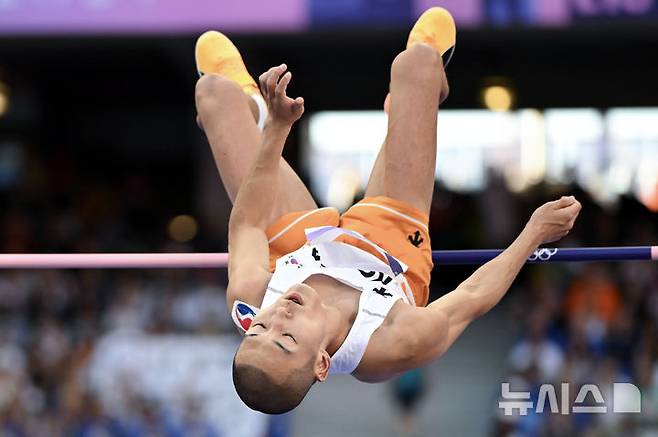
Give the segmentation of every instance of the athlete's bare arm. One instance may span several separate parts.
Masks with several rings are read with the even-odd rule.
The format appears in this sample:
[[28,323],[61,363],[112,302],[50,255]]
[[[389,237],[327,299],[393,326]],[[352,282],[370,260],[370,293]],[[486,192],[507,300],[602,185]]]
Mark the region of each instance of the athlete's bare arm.
[[555,241],[567,235],[582,208],[580,204],[574,197],[564,197],[558,200],[544,204],[536,210],[519,236],[503,253],[481,267],[454,290],[424,308],[397,304],[398,309],[383,332],[379,341],[375,335],[358,370],[367,376],[363,379],[382,380],[378,376],[397,373],[421,366],[439,357],[448,349],[471,322],[491,310],[504,296],[529,256],[542,244]]
[[303,98],[292,99],[286,96],[286,89],[291,77],[291,72],[284,73],[287,66],[282,65],[271,69],[259,77],[262,93],[268,105],[269,115],[263,131],[263,144],[249,172],[241,186],[232,209],[229,224],[229,283],[227,293],[227,300],[230,308],[236,298],[254,305],[259,305],[271,274],[269,270],[269,247],[265,231],[269,224],[279,185],[279,170],[281,154],[292,125],[300,118],[304,110]]

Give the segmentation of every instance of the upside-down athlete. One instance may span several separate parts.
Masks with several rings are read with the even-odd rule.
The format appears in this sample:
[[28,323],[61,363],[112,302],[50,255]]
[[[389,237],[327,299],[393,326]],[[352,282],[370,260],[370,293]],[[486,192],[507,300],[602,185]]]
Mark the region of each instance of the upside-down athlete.
[[453,291],[428,304],[430,273],[433,265],[427,224],[434,183],[438,108],[449,91],[444,65],[452,54],[456,37],[454,21],[445,9],[431,8],[422,15],[411,30],[406,47],[392,62],[390,88],[384,105],[388,115],[388,131],[370,176],[364,198],[341,215],[334,208],[318,208],[306,187],[281,155],[288,133],[304,111],[304,99],[286,96],[292,75],[284,64],[272,68],[260,76],[258,86],[249,74],[236,47],[220,32],[207,32],[198,39],[196,50],[197,68],[202,76],[195,89],[199,121],[207,136],[225,188],[234,203],[229,225],[229,280],[227,299],[237,326],[245,335],[234,359],[233,380],[240,398],[251,408],[274,415],[296,408],[314,383],[325,380],[330,373],[349,373],[361,381],[379,382],[439,358],[473,320],[487,312],[502,299],[524,263],[540,244],[554,241],[568,234],[581,208],[573,197],[564,197],[537,208],[516,240],[500,255],[480,268]]

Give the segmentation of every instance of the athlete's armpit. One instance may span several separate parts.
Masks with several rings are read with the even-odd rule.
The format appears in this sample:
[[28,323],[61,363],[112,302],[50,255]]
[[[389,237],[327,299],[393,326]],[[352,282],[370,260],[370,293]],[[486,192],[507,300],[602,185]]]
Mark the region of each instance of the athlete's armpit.
[[385,322],[373,335],[369,343],[363,358],[357,369],[358,379],[365,380],[378,380],[387,379],[401,373],[426,364],[441,355],[446,349],[446,339],[449,329],[449,318],[440,311],[430,311],[426,308],[412,306],[399,302],[389,313],[390,321]]

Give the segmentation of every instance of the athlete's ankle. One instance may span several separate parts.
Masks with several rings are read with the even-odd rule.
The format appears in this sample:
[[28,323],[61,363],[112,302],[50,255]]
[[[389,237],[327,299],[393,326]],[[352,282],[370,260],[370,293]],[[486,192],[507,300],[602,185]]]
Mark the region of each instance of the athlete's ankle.
[[245,95],[246,99],[247,98],[249,109],[253,117],[255,122],[258,124],[259,120],[259,113],[260,113],[258,105],[254,99],[250,96],[246,94]]

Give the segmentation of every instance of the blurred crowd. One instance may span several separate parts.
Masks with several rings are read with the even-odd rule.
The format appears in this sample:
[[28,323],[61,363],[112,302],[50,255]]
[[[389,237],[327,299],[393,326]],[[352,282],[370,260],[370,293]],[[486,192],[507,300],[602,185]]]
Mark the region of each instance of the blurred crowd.
[[[526,269],[514,286],[508,299],[518,336],[507,357],[508,373],[501,380],[509,383],[511,392],[529,392],[532,407],[522,416],[517,409],[512,415],[504,415],[504,409],[498,408],[492,434],[500,437],[563,436],[658,436],[658,270],[652,262],[574,263],[546,266],[536,266]],[[576,192],[583,205],[582,215],[564,245],[573,246],[634,246],[655,244],[658,236],[657,217],[632,198],[624,197],[613,204],[599,206],[586,193]],[[493,198],[517,208],[537,193],[554,191],[558,194],[573,191],[544,186],[535,188],[534,192],[522,194],[516,202],[493,184],[481,198],[481,203]],[[641,414],[615,414],[615,409],[635,408],[634,401],[627,391],[615,392],[614,383],[632,383],[641,391]],[[584,391],[585,399],[578,399],[579,392],[588,384],[595,384],[603,399],[597,398],[596,393]],[[578,413],[578,407],[605,407],[605,412]],[[512,218],[497,217],[491,219],[491,225],[515,222]],[[503,210],[491,207],[491,215],[504,215]],[[555,391],[553,406],[546,391]],[[499,401],[504,400],[498,387]],[[543,404],[543,413],[537,411]]]
[[122,409],[111,414],[103,409],[99,393],[95,393],[90,383],[88,369],[94,348],[103,336],[119,334],[164,336],[173,334],[212,335],[229,331],[223,288],[217,275],[210,272],[187,273],[181,272],[150,273],[122,272],[114,274],[95,271],[76,272],[60,271],[26,272],[13,271],[0,274],[0,435],[73,435],[77,436],[100,435],[138,436],[151,435],[177,436],[190,435],[220,435],[209,423],[204,423],[199,414],[200,405],[193,399],[186,400],[180,411],[172,411],[172,405],[160,405],[125,384],[122,388]]
[[[202,405],[194,399],[186,399],[178,405],[163,405],[147,398],[127,384],[122,388],[124,409],[110,412],[90,384],[88,369],[94,350],[102,337],[118,333],[157,335],[210,335],[232,332],[224,297],[225,272],[212,270],[121,271],[14,270],[0,272],[0,436],[45,436],[49,435],[98,436],[108,435],[127,436],[161,435],[166,436],[220,436],[219,431],[204,418]],[[39,158],[29,157],[30,166],[15,186],[0,192],[3,207],[0,213],[0,253],[106,252],[129,251],[191,251],[193,247],[167,241],[166,224],[172,205],[159,201],[154,181],[137,173],[104,178],[101,172],[94,175],[69,153],[57,153]]]
[[[112,333],[180,334],[209,335],[232,332],[224,301],[225,272],[212,270],[188,271],[78,271],[0,271],[0,436],[62,435],[81,436],[113,435],[124,436],[218,436],[221,432],[203,417],[203,403],[191,398],[172,406],[143,397],[137,389],[124,388],[123,409],[110,411],[89,382],[88,365],[100,339]],[[533,267],[522,272],[509,297],[519,336],[509,355],[509,380],[515,390],[528,390],[536,401],[540,384],[570,382],[575,386],[596,382],[606,392],[614,382],[633,382],[643,391],[643,415],[583,414],[579,415],[537,414],[510,417],[497,414],[492,427],[493,436],[658,435],[658,270],[648,262],[625,262]],[[172,214],[161,197],[169,188],[137,173],[106,181],[86,174],[70,156],[54,156],[49,162],[38,160],[18,184],[0,192],[3,208],[0,212],[0,249],[1,253],[226,250],[225,236],[200,233],[190,245],[169,242],[164,219]],[[540,185],[521,193],[510,193],[500,178],[493,177],[485,193],[456,194],[437,187],[431,218],[432,246],[446,248],[504,247],[516,236],[534,208],[565,193],[575,194],[583,204],[582,216],[564,245],[578,246],[655,244],[658,233],[656,216],[631,197],[623,197],[615,204],[600,206],[575,186]],[[433,291],[451,289],[469,273],[456,267],[434,272]],[[398,388],[403,396],[420,381],[416,374]]]

